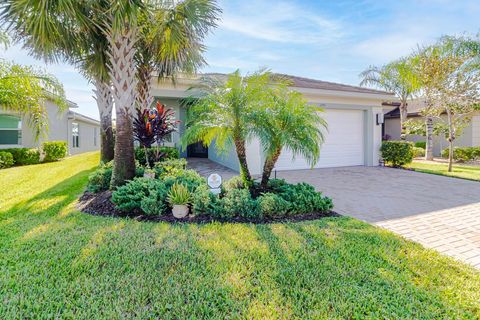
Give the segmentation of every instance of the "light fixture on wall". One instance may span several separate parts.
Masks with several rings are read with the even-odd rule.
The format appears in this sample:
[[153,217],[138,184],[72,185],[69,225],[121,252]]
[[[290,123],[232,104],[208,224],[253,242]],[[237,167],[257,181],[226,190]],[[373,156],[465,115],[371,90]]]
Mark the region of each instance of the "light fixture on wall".
[[377,125],[380,125],[384,123],[384,114],[382,113],[377,113],[376,116],[376,121]]

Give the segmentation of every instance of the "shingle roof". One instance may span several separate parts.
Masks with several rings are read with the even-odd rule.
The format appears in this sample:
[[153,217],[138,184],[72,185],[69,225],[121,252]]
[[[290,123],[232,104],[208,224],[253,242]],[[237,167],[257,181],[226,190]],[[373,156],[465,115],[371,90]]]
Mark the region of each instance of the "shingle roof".
[[[285,78],[289,80],[293,83],[293,87],[304,88],[316,89],[337,91],[352,92],[388,95],[393,95],[395,94],[385,91],[362,87],[330,82],[319,80],[296,76],[284,74],[274,74],[276,75]],[[221,77],[226,76],[226,74],[218,73],[206,73],[202,75],[211,76],[217,76]]]

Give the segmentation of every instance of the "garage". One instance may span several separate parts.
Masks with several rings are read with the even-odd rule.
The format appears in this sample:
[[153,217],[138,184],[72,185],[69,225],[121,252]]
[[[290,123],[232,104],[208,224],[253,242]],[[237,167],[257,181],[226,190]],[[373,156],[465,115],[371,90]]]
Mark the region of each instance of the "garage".
[[[334,109],[326,109],[323,115],[328,124],[328,132],[325,133],[325,141],[321,149],[319,162],[313,167],[318,168],[334,167],[355,166],[365,165],[365,139],[364,110]],[[291,151],[284,149],[276,165],[275,170],[288,170],[309,169],[310,166],[305,159],[300,156],[293,158]]]

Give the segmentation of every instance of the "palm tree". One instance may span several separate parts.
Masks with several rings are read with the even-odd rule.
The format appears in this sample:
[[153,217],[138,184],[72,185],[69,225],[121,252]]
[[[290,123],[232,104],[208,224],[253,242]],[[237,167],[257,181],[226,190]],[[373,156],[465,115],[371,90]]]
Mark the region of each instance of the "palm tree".
[[419,82],[415,72],[415,60],[411,58],[402,58],[381,67],[371,66],[361,73],[359,74],[362,79],[360,85],[363,86],[372,85],[394,93],[400,100],[400,104],[399,108],[400,112],[401,139],[404,140],[406,137],[406,130],[405,121],[407,120],[408,112],[407,108],[408,100],[412,98],[419,90]]
[[101,129],[101,161],[107,162],[113,159],[113,134],[111,117],[113,105],[111,94],[111,87],[108,73],[106,53],[108,49],[108,43],[102,30],[99,26],[96,12],[81,6],[79,2],[41,2],[29,1],[22,6],[18,2],[13,0],[4,2],[2,8],[1,18],[7,23],[17,42],[22,42],[32,55],[43,59],[47,62],[56,62],[60,60],[71,63],[78,67],[80,71],[95,87],[94,91],[100,116]]
[[252,124],[249,120],[249,115],[253,107],[265,98],[272,81],[270,73],[262,70],[247,76],[242,76],[239,70],[229,74],[226,78],[211,76],[202,78],[200,86],[196,89],[200,91],[190,97],[187,102],[190,106],[187,112],[186,131],[182,138],[182,144],[184,148],[189,144],[201,141],[206,145],[210,145],[214,140],[217,151],[221,154],[225,154],[233,145],[236,151],[240,167],[240,173],[246,187],[252,187],[253,181],[247,164],[246,149],[246,142],[251,137],[252,129]]
[[45,106],[45,100],[53,100],[58,106],[60,111],[66,110],[67,104],[63,87],[55,77],[46,73],[41,70],[0,60],[0,109],[13,112],[18,113],[26,117],[29,125],[33,130],[35,141],[38,141],[40,137],[48,131],[48,115]]
[[266,157],[264,163],[261,183],[260,188],[266,189],[272,170],[285,147],[292,151],[294,156],[299,155],[303,156],[312,166],[318,161],[320,154],[320,148],[324,140],[323,130],[327,130],[327,124],[320,114],[323,110],[319,107],[308,103],[301,93],[289,90],[285,85],[277,82],[275,87],[271,88],[270,98],[261,103],[260,106],[252,110],[250,120],[253,124],[253,132],[259,139],[264,151]]
[[215,27],[220,11],[214,0],[186,0],[181,2],[163,2],[149,1],[149,10],[142,11],[139,17],[139,31],[140,35],[137,41],[137,50],[135,58],[138,79],[137,90],[137,106],[142,109],[148,108],[152,105],[153,99],[151,88],[153,75],[157,72],[158,80],[173,76],[180,72],[194,74],[205,62],[202,56],[205,48],[202,42],[211,28]]

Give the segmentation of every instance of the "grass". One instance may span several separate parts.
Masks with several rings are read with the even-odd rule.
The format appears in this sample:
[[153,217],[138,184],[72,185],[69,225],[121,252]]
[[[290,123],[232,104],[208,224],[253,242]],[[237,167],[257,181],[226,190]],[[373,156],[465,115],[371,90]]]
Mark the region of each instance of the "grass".
[[316,221],[265,225],[216,223],[202,225],[147,223],[130,220],[91,216],[75,211],[75,202],[98,160],[98,154],[91,153],[72,157],[60,162],[1,170],[0,217],[0,319],[55,318],[128,319],[132,318],[201,319],[249,318],[253,319],[364,318],[471,319],[480,317],[480,272],[383,230],[350,218],[327,218]]
[[480,181],[480,166],[470,166],[455,164],[453,166],[453,171],[448,173],[448,164],[433,164],[418,162],[413,161],[410,165],[406,166],[417,171],[427,173],[440,175],[472,180],[476,181]]

